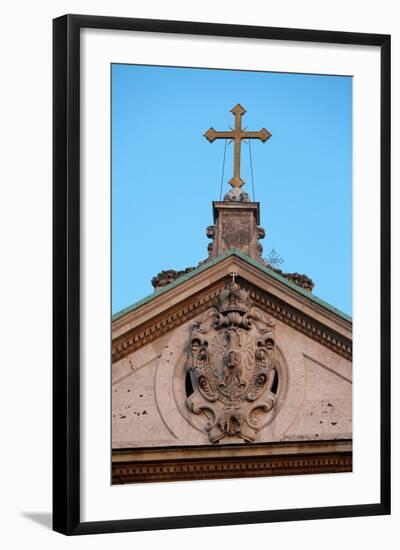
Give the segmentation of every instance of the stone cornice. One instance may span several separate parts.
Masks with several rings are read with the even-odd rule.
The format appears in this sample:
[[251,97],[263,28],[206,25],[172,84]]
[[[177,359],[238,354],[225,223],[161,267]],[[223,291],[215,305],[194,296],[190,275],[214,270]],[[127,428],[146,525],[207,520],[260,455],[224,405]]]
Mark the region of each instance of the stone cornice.
[[200,274],[204,272],[211,273],[215,271],[214,267],[218,264],[226,264],[227,260],[242,260],[247,267],[252,267],[262,274],[262,277],[267,276],[267,279],[274,279],[281,283],[288,288],[294,290],[297,296],[302,295],[306,298],[308,302],[312,302],[316,305],[322,306],[323,311],[329,311],[346,322],[351,324],[352,318],[345,314],[326,302],[280,275],[276,270],[272,269],[237,250],[231,249],[220,256],[216,258],[210,259],[171,283],[165,286],[139,301],[116,313],[112,317],[113,325],[133,312],[138,309],[146,308],[150,302],[157,301],[163,295],[167,293],[170,295],[172,290],[178,287],[183,287],[187,281],[194,278],[198,279]]
[[224,445],[217,448],[208,446],[194,448],[138,450],[113,451],[112,484],[203,479],[293,475],[317,473],[352,472],[352,441],[346,441],[308,442],[298,443],[246,445]]
[[256,305],[261,309],[317,341],[344,357],[350,360],[352,359],[352,341],[342,336],[341,334],[327,327],[322,323],[296,309],[286,304],[282,301],[250,287],[250,295]]
[[196,297],[191,297],[178,305],[170,308],[166,313],[158,315],[156,319],[147,321],[116,339],[113,338],[112,349],[112,358],[113,362],[120,359],[125,356],[187,321],[192,319],[210,307],[216,304],[220,291],[223,287],[223,280],[221,283]]
[[328,310],[277,280],[268,276],[250,264],[235,256],[230,256],[209,269],[199,273],[192,279],[160,295],[153,300],[115,320],[112,327],[113,338],[112,359],[116,361],[172,329],[193,318],[216,303],[220,291],[226,283],[230,272],[235,271],[239,276],[240,283],[248,289],[256,305],[271,315],[277,318],[350,360],[352,351],[352,326],[350,322]]

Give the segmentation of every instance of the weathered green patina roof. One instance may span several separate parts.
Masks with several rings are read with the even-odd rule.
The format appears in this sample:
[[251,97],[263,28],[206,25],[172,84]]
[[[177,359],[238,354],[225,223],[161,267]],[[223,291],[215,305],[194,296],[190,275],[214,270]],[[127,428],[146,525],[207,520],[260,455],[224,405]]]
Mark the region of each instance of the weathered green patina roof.
[[245,254],[241,251],[235,249],[231,249],[215,258],[208,261],[186,274],[178,278],[169,284],[155,291],[146,297],[116,313],[112,317],[112,321],[116,320],[128,313],[149,302],[159,296],[178,286],[184,282],[191,279],[200,273],[210,268],[230,256],[236,256],[282,283],[313,302],[334,313],[349,322],[352,322],[352,317],[348,315],[306,290],[293,283],[266,266]]

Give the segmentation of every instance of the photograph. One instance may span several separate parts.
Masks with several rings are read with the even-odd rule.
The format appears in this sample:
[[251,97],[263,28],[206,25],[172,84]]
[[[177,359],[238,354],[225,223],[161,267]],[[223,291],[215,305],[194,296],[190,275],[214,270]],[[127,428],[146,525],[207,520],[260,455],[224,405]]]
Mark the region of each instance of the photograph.
[[353,79],[351,74],[318,74],[110,63],[111,242],[111,416],[112,473],[110,482],[114,485],[138,483],[317,474],[351,473],[353,468],[352,381],[353,218],[352,214],[353,126]]
[[[342,550],[354,546],[367,550],[392,550],[400,536],[400,503],[395,464],[400,463],[400,399],[392,399],[391,372],[398,388],[400,356],[400,250],[400,187],[397,183],[400,169],[400,125],[396,100],[400,92],[400,49],[399,2],[387,0],[378,3],[297,1],[235,3],[231,0],[128,2],[124,1],[22,2],[7,2],[3,11],[3,96],[2,221],[4,371],[2,482],[3,549],[78,550],[109,550],[110,542],[120,550],[244,550],[251,544],[278,550]],[[28,350],[21,367],[15,360],[19,350]]]

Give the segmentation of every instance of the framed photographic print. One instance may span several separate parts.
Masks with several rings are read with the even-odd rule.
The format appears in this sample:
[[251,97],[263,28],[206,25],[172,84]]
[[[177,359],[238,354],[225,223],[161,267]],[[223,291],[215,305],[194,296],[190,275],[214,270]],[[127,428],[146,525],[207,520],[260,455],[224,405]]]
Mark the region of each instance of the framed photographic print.
[[388,514],[390,510],[390,36],[383,35],[73,15],[54,19],[54,529],[64,535]]

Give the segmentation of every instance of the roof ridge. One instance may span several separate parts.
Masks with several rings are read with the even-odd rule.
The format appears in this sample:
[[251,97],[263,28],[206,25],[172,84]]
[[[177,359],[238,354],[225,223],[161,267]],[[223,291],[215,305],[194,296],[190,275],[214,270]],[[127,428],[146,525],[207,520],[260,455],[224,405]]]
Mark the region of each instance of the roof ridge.
[[213,266],[230,256],[235,255],[255,267],[266,273],[286,286],[290,287],[298,293],[337,315],[349,322],[352,322],[352,317],[325,301],[280,275],[267,266],[252,258],[238,249],[232,248],[220,255],[199,265],[193,270],[187,273],[136,302],[119,311],[112,315],[112,321],[119,319],[124,315],[132,311],[185,282],[200,273]]

